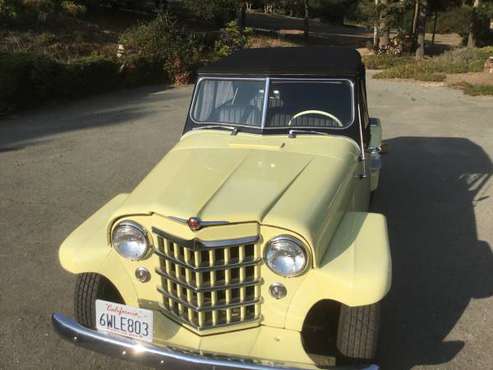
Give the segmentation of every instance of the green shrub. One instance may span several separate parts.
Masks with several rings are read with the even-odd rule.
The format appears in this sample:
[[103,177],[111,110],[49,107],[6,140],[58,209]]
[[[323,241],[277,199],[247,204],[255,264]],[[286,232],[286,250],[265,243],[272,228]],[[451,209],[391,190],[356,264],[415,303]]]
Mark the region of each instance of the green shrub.
[[78,59],[70,63],[64,64],[64,71],[58,84],[59,88],[63,95],[71,97],[77,97],[84,96],[95,93],[104,92],[119,86],[121,82],[119,71],[120,66],[113,60],[106,57],[95,56]]
[[391,55],[387,54],[380,55],[367,55],[363,56],[363,61],[367,69],[385,69],[404,64],[408,63],[412,61],[412,57],[407,57]]
[[449,74],[473,72],[479,72],[483,70],[484,63],[487,58],[493,54],[493,47],[488,47],[484,48],[470,48],[458,49],[447,52],[439,56],[418,62],[409,58],[407,63],[395,65],[375,75],[374,78],[393,78],[416,79],[424,80],[443,81],[442,76]]
[[85,96],[93,93],[102,92],[122,85],[122,78],[119,72],[119,64],[110,59],[102,57],[91,57],[79,59],[69,64],[58,62],[46,56],[27,53],[16,53],[12,54],[2,53],[0,57],[0,111],[4,112],[27,107],[32,107],[51,99],[62,99]]
[[155,60],[139,56],[130,56],[125,59],[126,61],[121,70],[122,79],[125,87],[136,87],[148,84],[155,84],[162,83],[168,80],[167,75],[163,67],[163,65]]
[[127,53],[123,60],[129,66],[137,60],[141,61],[146,61],[153,66],[157,64],[162,66],[162,69],[170,81],[180,84],[189,83],[194,77],[196,69],[202,64],[202,60],[207,48],[206,37],[179,27],[175,19],[167,13],[163,13],[158,15],[155,19],[148,23],[142,24],[127,31],[121,36],[120,41],[125,46]]
[[216,58],[219,58],[227,56],[245,47],[248,43],[249,38],[252,34],[252,30],[249,28],[247,28],[242,31],[237,22],[236,21],[232,21],[227,24],[225,28],[221,30],[219,38],[215,43],[214,48],[214,54]]
[[192,18],[201,23],[211,23],[221,28],[226,23],[235,18],[236,14],[236,9],[238,5],[238,0],[209,0],[205,1],[203,0],[199,1],[195,0],[183,0],[183,6]]
[[455,85],[453,86],[462,89],[465,94],[473,96],[477,96],[484,95],[493,96],[493,85],[479,84],[471,84],[466,82],[462,82]]
[[79,4],[78,4],[73,1],[62,1],[60,5],[62,9],[66,14],[71,16],[74,17],[79,17],[85,14],[87,10],[86,6]]
[[12,54],[4,53],[0,55],[0,110],[2,111],[14,109],[18,107],[34,106],[36,102],[45,100],[50,96],[56,94],[56,86],[53,82],[57,79],[61,72],[61,66],[56,62],[45,56],[38,56],[26,53]]

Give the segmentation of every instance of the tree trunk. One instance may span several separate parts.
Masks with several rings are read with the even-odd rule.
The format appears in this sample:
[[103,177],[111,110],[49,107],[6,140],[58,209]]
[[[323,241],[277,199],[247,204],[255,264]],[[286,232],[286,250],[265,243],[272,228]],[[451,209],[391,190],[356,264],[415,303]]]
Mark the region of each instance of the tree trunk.
[[479,7],[480,3],[480,0],[475,0],[473,6],[473,10],[471,15],[471,19],[469,29],[468,39],[467,46],[468,48],[472,48],[476,47],[476,38],[477,26],[478,18],[477,11]]
[[383,48],[384,47],[388,46],[390,39],[390,35],[389,18],[388,20],[389,14],[389,0],[381,0],[382,8],[379,15],[380,21],[379,33],[380,33],[379,43],[379,47]]
[[419,0],[415,0],[414,14],[413,17],[412,29],[411,34],[412,32],[413,37],[416,37],[417,27],[419,15],[420,6],[420,2]]
[[435,41],[436,32],[438,19],[438,11],[435,11],[434,18],[433,31],[432,35],[432,39],[431,44],[434,45]]
[[[379,48],[379,36],[378,21],[376,18],[374,22],[373,42],[373,47],[375,50]],[[379,0],[375,0],[375,9],[378,9],[378,6]]]
[[418,14],[417,29],[416,28],[417,36],[417,40],[416,59],[423,59],[425,54],[425,49],[424,51],[425,43],[425,31],[426,25],[427,7],[428,5],[427,0],[420,0],[419,15]]
[[238,14],[238,24],[241,30],[242,28],[242,31],[245,27],[246,23],[246,12],[247,6],[246,1],[241,1],[240,4],[240,6]]
[[304,0],[304,34],[305,40],[308,40],[309,38],[309,5],[308,0]]

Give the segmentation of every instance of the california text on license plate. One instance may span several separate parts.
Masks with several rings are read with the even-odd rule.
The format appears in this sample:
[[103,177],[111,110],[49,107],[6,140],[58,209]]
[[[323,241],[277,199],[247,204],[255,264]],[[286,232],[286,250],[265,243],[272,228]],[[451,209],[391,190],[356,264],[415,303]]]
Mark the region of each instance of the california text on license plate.
[[115,334],[137,339],[148,342],[152,342],[153,336],[153,311],[110,302],[102,300],[96,300],[96,326],[97,330],[106,332],[111,334]]

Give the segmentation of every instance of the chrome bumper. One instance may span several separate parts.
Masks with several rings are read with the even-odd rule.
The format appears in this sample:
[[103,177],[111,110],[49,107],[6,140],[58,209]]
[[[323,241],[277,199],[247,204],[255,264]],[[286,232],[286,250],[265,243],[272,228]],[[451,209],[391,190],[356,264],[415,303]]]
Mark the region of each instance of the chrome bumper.
[[[60,313],[53,313],[52,318],[52,323],[56,332],[63,338],[79,346],[114,357],[140,363],[148,366],[170,370],[179,369],[200,369],[223,370],[235,369],[262,370],[293,370],[301,368],[283,364],[272,363],[271,361],[262,362],[238,358],[221,357],[216,355],[204,355],[166,347],[159,347],[145,343],[138,342],[129,338],[117,336],[110,336],[82,326],[74,320]],[[332,369],[361,370],[379,370],[377,365],[366,366],[338,367]]]

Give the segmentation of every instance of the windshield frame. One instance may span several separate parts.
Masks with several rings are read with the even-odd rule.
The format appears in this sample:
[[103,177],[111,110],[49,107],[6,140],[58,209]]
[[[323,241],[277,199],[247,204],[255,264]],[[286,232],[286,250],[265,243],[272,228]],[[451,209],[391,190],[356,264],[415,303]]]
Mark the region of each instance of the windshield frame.
[[[269,98],[271,85],[271,81],[285,81],[298,83],[309,82],[322,82],[340,81],[349,83],[351,98],[351,120],[343,127],[310,127],[306,126],[301,129],[311,130],[315,129],[319,131],[326,132],[340,131],[347,130],[353,126],[356,120],[355,84],[353,80],[348,78],[334,78],[280,77],[246,77],[224,76],[201,76],[197,81],[194,92],[189,111],[189,119],[198,127],[209,125],[221,125],[247,128],[251,130],[257,130],[261,132],[272,130],[280,131],[284,130],[297,129],[297,126],[285,127],[265,127],[266,123],[269,103]],[[258,81],[264,81],[264,91],[261,121],[260,126],[235,123],[211,121],[198,121],[194,119],[193,114],[197,97],[200,89],[200,84],[206,80],[226,80],[235,81],[239,80]]]

